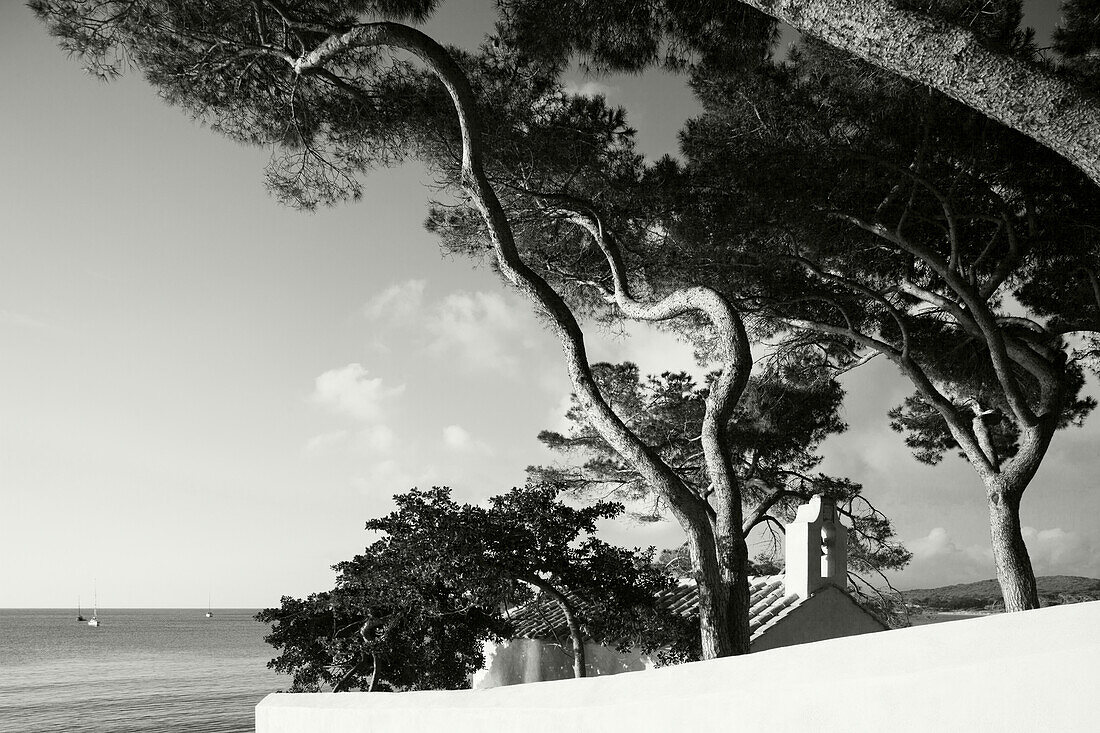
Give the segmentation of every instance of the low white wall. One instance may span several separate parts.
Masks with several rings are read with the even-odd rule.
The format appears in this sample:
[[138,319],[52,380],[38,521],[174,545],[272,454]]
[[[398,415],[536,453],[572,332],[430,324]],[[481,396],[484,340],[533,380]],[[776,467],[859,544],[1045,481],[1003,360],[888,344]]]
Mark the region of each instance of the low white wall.
[[618,675],[457,692],[277,694],[267,696],[256,708],[257,733],[351,733],[443,731],[454,733],[508,730],[536,733],[687,730],[692,726],[708,726],[710,730],[915,731],[1097,731],[1096,696],[1100,686],[1100,601],[824,641],[731,658]]
[[[558,644],[536,639],[512,639],[499,645],[492,644],[486,645],[486,667],[473,675],[472,688],[481,689],[551,680],[560,680],[574,677],[572,650],[567,651]],[[643,670],[648,667],[647,660],[637,648],[621,654],[612,648],[586,642],[585,647],[587,677],[594,677]]]

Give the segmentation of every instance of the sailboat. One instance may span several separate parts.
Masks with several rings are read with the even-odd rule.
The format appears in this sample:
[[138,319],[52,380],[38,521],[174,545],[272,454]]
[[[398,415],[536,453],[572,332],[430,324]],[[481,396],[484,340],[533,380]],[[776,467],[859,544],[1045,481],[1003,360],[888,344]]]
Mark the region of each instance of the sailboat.
[[97,594],[94,594],[93,607],[93,614],[91,618],[87,621],[87,625],[94,627],[98,627],[100,623],[97,616]]
[[76,620],[79,622],[82,622],[86,620],[82,614],[79,596],[78,597],[78,612]]
[[210,599],[210,595],[208,593],[208,609],[205,614],[205,618],[213,618],[213,616]]

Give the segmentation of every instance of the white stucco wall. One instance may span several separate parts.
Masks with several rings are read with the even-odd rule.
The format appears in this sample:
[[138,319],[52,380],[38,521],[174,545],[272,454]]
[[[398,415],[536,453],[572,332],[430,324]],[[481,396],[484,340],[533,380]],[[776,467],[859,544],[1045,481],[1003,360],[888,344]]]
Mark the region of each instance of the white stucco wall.
[[1092,731],[1097,729],[1096,698],[1100,677],[1100,601],[823,641],[747,655],[627,674],[457,692],[369,693],[269,695],[256,708],[257,733],[398,733],[413,732],[482,733],[487,730],[559,733],[665,731],[688,730],[695,726],[724,731]]

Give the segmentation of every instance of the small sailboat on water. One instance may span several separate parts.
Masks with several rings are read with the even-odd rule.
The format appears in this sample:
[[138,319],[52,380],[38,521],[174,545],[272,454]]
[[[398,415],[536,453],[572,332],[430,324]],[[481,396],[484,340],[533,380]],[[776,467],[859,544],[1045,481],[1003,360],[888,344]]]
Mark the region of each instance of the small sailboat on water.
[[210,597],[208,593],[208,609],[205,614],[205,618],[213,618],[214,614],[212,612]]
[[76,619],[78,622],[82,622],[86,620],[82,613],[79,595],[78,597],[78,611]]
[[101,624],[98,619],[97,596],[98,595],[94,594],[93,601],[93,613],[91,618],[87,622],[87,626],[97,627]]

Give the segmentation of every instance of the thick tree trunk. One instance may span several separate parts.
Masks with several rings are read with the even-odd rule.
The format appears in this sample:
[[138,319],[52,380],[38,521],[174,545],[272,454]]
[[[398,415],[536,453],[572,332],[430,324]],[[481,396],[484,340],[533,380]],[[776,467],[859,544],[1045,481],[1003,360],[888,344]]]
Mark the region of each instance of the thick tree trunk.
[[1016,455],[1002,465],[1000,473],[986,482],[989,507],[992,546],[998,576],[1007,612],[1039,608],[1039,603],[1035,575],[1021,531],[1020,506],[1024,492],[1040,466],[1055,432],[1063,396],[1060,387],[1048,395],[1042,417],[1035,426],[1021,430],[1021,436]]
[[742,535],[738,534],[731,540],[716,539],[709,525],[704,529],[683,525],[687,533],[688,547],[696,577],[699,600],[698,608],[703,659],[708,659],[749,653],[750,640],[748,611],[750,595],[747,573],[747,545]]
[[1039,601],[1034,573],[1028,552],[1022,536],[1019,514],[1021,491],[991,489],[988,494],[992,547],[999,583],[1001,587],[1006,611],[1012,612],[1039,608]]
[[960,420],[953,406],[945,400],[916,369],[903,369],[924,396],[934,404],[957,442],[986,487],[990,521],[991,542],[998,578],[1007,611],[1025,610],[1039,607],[1034,571],[1022,536],[1019,513],[1023,493],[1038,469],[1056,428],[1056,410],[1051,410],[1041,418],[1037,426],[1021,429],[1022,437],[1016,455],[1002,463],[998,458],[980,418],[971,421],[969,426]]
[[739,533],[730,539],[719,543],[729,546],[719,550],[726,557],[723,586],[727,589],[729,613],[728,624],[732,654],[737,655],[750,653],[750,634],[749,621],[750,595],[748,579],[748,548],[743,536]]
[[974,427],[968,435],[959,424],[952,424],[949,416],[945,417],[951,432],[961,446],[986,487],[992,550],[1006,611],[1020,611],[1039,607],[1035,575],[1021,530],[1020,506],[1023,493],[1036,472],[1045,454],[1056,427],[1053,417],[1048,414],[1041,418],[1038,426],[1022,429],[1022,437],[1016,455],[1003,463],[998,460],[989,437],[978,418],[973,423]]
[[[743,530],[742,492],[733,466],[726,428],[748,382],[752,363],[749,339],[741,317],[726,298],[715,290],[700,286],[683,287],[656,301],[640,302],[631,293],[623,253],[593,212],[582,207],[572,208],[577,223],[588,230],[607,258],[614,285],[613,291],[605,293],[627,317],[657,322],[690,312],[702,313],[710,320],[722,370],[712,384],[707,399],[700,440],[713,493],[713,518],[700,512],[686,512],[672,502],[677,519],[688,534],[698,585],[702,650],[704,658],[741,654],[749,652],[749,598],[747,577],[748,553]],[[670,492],[651,482],[663,494],[670,497]]]
[[887,0],[742,0],[742,2],[801,31],[880,67],[933,88],[999,122],[1030,137],[1069,160],[1100,185],[1100,102],[1073,84],[1037,66],[986,48],[969,32],[921,13],[899,11]]
[[736,654],[731,627],[731,613],[736,619],[736,609],[731,608],[729,590],[723,574],[711,532],[706,532],[684,525],[688,540],[688,549],[696,576],[702,659],[709,659]]

